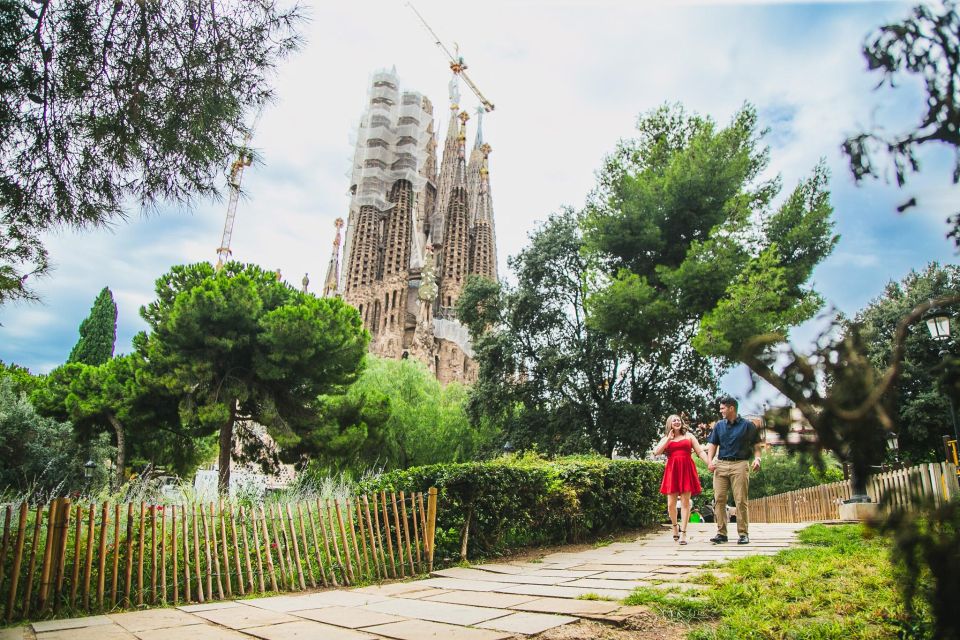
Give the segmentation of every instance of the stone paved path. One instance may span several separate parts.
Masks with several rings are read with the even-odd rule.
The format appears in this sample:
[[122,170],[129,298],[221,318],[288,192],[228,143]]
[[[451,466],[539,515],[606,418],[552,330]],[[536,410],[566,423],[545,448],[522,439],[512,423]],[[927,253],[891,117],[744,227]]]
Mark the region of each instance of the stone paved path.
[[[528,636],[584,618],[621,620],[631,613],[618,602],[637,586],[690,589],[702,588],[683,580],[702,572],[704,563],[760,554],[772,554],[795,543],[797,531],[807,525],[779,524],[753,524],[750,546],[710,544],[707,539],[714,534],[714,524],[690,524],[691,544],[681,547],[673,541],[668,528],[630,542],[622,542],[578,552],[562,552],[544,556],[541,561],[488,564],[437,571],[428,579],[368,587],[205,604],[32,623],[32,629],[22,627],[0,631],[0,640],[21,640],[35,636],[36,640],[250,640],[296,640],[303,639],[346,640],[375,639],[414,640],[437,638],[448,640],[498,640]],[[603,599],[579,599],[590,594]]]

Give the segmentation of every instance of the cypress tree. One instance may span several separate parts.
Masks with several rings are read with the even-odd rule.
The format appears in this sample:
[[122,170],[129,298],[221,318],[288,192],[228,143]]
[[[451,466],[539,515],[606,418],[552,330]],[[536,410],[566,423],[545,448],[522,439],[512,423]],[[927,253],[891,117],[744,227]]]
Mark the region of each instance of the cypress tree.
[[70,354],[67,362],[74,362],[97,366],[106,362],[113,357],[116,335],[117,308],[109,287],[104,287],[94,302],[89,315],[80,325],[79,329],[80,337]]

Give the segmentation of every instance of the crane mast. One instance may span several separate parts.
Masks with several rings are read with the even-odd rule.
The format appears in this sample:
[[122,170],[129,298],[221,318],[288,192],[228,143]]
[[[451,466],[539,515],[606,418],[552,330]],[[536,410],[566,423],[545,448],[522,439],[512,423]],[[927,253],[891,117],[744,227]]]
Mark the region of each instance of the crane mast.
[[446,55],[450,62],[450,67],[453,72],[464,80],[467,85],[480,101],[485,111],[490,112],[494,111],[495,105],[486,98],[472,80],[466,73],[467,66],[462,56],[454,55],[443,43],[439,37],[411,2],[406,3],[417,16],[422,24],[434,39],[435,43]]
[[253,157],[249,149],[249,145],[254,131],[262,113],[262,108],[258,112],[250,129],[244,137],[243,143],[237,157],[231,165],[228,183],[230,192],[227,211],[220,245],[217,251],[217,259],[216,268],[218,272],[232,256],[231,244],[236,212],[240,194],[240,188],[244,169],[251,165]]

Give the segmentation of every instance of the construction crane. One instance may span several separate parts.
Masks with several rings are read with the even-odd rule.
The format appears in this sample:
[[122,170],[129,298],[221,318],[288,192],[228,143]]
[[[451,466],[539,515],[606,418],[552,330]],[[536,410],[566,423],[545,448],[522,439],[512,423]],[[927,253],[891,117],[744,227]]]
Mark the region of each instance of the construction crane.
[[230,192],[227,212],[220,245],[217,251],[218,260],[215,267],[218,272],[232,256],[231,245],[233,230],[240,193],[241,180],[245,168],[251,165],[253,158],[249,148],[253,133],[262,113],[262,108],[258,112],[251,127],[246,133],[240,150],[237,157],[231,165],[228,183]]
[[495,107],[482,93],[476,85],[464,71],[468,68],[462,56],[454,55],[443,43],[439,37],[429,25],[412,3],[407,2],[407,6],[415,13],[423,25],[434,39],[436,45],[442,49],[450,61],[450,67],[453,73],[461,77],[481,102],[483,109],[487,112],[492,112]]

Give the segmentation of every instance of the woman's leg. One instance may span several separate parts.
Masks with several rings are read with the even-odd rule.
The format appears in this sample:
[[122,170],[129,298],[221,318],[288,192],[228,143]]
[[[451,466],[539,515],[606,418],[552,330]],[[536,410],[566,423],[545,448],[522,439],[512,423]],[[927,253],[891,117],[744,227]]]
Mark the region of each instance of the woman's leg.
[[673,534],[675,541],[678,536],[677,507],[677,502],[678,494],[667,494],[667,500],[668,512],[673,528]]
[[681,502],[681,519],[680,523],[681,539],[681,543],[685,544],[687,539],[686,532],[689,522],[691,510],[691,492],[685,492],[680,494]]

